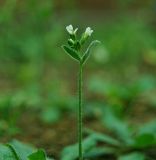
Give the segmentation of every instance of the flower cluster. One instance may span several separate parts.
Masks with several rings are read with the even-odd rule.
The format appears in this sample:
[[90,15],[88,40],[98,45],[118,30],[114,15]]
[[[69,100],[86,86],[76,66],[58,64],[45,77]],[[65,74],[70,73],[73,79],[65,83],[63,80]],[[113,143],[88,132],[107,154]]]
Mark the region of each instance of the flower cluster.
[[80,62],[80,64],[84,64],[90,55],[90,51],[92,47],[95,43],[100,42],[96,40],[91,42],[90,44],[84,53],[82,53],[81,49],[83,44],[85,43],[88,38],[92,35],[93,31],[90,27],[87,27],[84,33],[83,32],[80,39],[81,40],[77,39],[77,34],[78,28],[75,28],[71,25],[70,25],[66,27],[66,29],[69,34],[70,38],[68,40],[68,45],[64,45],[62,46],[66,53],[69,55],[74,59]]
[[92,35],[93,31],[90,27],[87,27],[85,31],[82,35],[80,41],[77,40],[76,37],[78,29],[79,28],[74,29],[72,25],[70,25],[66,27],[66,29],[70,36],[70,39],[68,39],[68,44],[74,49],[78,50],[82,47],[80,46],[83,45],[88,38],[89,37]]
[[[70,25],[66,27],[66,31],[67,30],[69,34],[73,35],[76,34],[76,33],[78,29],[77,27],[74,31],[74,29],[72,25]],[[93,32],[93,30],[89,27],[87,27],[85,31],[85,35],[86,37],[91,36],[91,35]]]

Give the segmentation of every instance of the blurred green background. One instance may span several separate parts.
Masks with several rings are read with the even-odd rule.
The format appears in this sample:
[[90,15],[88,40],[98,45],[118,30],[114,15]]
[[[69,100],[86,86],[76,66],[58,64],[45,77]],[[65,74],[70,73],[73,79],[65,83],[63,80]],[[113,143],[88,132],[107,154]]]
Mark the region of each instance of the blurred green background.
[[140,122],[145,122],[154,118],[156,111],[156,20],[156,0],[114,0],[106,1],[98,0],[94,1],[88,0],[20,0],[0,0],[0,125],[0,135],[15,134],[19,131],[16,124],[20,116],[27,112],[31,115],[32,109],[45,123],[52,123],[57,122],[67,114],[75,116],[77,109],[77,64],[70,59],[61,49],[61,45],[66,43],[68,34],[64,28],[70,24],[79,28],[79,32],[84,31],[86,27],[90,26],[94,31],[92,39],[97,39],[101,41],[101,45],[95,48],[84,72],[84,112],[86,117],[98,119],[102,117],[101,110],[106,106],[111,106],[120,117],[129,117],[135,121]]

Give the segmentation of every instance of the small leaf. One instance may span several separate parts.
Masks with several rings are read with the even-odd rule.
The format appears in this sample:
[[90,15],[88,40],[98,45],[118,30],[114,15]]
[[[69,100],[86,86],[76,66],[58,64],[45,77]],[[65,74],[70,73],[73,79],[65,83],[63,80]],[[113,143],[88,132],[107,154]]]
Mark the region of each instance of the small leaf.
[[99,142],[103,142],[114,146],[120,146],[121,145],[119,141],[110,136],[106,134],[97,132],[87,128],[85,128],[85,132],[90,135],[93,135],[91,136],[95,138],[93,139],[95,139]]
[[93,158],[91,159],[95,158],[100,157],[104,155],[111,155],[115,153],[115,149],[111,147],[97,147],[95,148],[94,148],[90,151],[85,154],[84,155],[85,158]]
[[73,49],[65,45],[62,46],[62,47],[68,55],[69,55],[74,59],[80,61],[80,59],[81,59],[76,50]]
[[156,139],[154,135],[155,134],[149,134],[145,133],[147,134],[142,134],[136,137],[135,140],[134,147],[142,148],[146,147],[150,147],[151,146],[156,145]]
[[134,142],[134,140],[132,138],[132,133],[133,133],[131,129],[128,124],[117,116],[112,108],[108,106],[109,107],[105,107],[103,113],[102,122],[106,127],[115,132],[116,135],[117,133],[118,139],[119,137],[122,141],[123,142],[128,145],[132,145]]
[[37,152],[33,153],[30,155],[28,157],[29,160],[46,160],[46,156],[44,151],[41,149],[40,148]]
[[30,146],[26,144],[24,144],[16,140],[13,140],[11,143],[7,144],[10,148],[10,150],[11,148],[13,152],[16,153],[16,157],[17,156],[19,160],[27,160],[27,156],[34,152],[35,149]]
[[[74,159],[78,158],[78,143],[76,143],[76,144],[68,146],[64,148],[61,154],[61,160],[76,160]],[[97,143],[97,141],[94,136],[90,135],[92,136],[90,136],[83,140],[82,145],[83,145],[83,149],[84,153],[86,153],[90,151],[91,149],[95,148],[95,147]]]
[[97,141],[102,142],[104,142],[108,144],[116,146],[120,146],[120,142],[113,138],[103,133],[95,133],[97,132],[93,133],[93,135]]
[[54,123],[58,121],[60,119],[61,115],[60,110],[59,109],[55,107],[56,108],[48,108],[43,110],[41,114],[41,117],[39,118],[41,118],[43,122],[48,123]]
[[94,44],[99,43],[101,42],[97,40],[94,41],[92,41],[86,51],[82,58],[82,64],[84,64],[86,62],[90,55],[91,48],[92,48]]
[[156,119],[155,119],[151,121],[146,123],[140,127],[138,131],[140,133],[138,134],[143,134],[147,133],[150,134],[154,134],[156,137]]
[[14,154],[14,153],[8,146],[0,144],[0,160],[18,160],[18,157],[17,159],[16,154]]
[[132,153],[125,155],[119,157],[118,160],[145,160],[145,156],[142,154],[138,152],[133,152],[135,153]]
[[[105,147],[97,148],[98,141],[99,142],[105,142],[103,143],[107,142],[114,145],[119,145],[118,142],[111,138],[107,136],[100,134],[96,133],[92,133],[92,134],[85,139],[84,139],[82,143],[83,147],[84,156],[88,158],[92,155],[93,156],[94,154],[95,158],[97,155],[97,157],[104,154],[109,154],[114,152],[114,148]],[[62,152],[61,156],[61,160],[75,160],[78,156],[78,145],[76,142],[76,144],[69,146],[65,147]]]

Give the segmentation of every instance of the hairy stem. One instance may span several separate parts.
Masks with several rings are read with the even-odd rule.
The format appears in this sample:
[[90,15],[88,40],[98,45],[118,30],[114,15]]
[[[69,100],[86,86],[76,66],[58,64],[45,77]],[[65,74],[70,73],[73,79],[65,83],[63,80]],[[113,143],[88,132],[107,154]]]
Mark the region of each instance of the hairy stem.
[[79,147],[79,160],[83,160],[83,156],[82,143],[82,70],[83,68],[80,62],[79,69],[79,86],[78,84],[79,88],[79,104],[78,119],[78,133]]

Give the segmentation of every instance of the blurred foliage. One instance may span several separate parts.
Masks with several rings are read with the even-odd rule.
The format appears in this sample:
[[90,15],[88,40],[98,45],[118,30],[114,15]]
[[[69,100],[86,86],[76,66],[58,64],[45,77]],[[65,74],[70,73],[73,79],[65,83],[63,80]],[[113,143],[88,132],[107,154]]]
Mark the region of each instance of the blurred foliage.
[[[104,126],[105,127],[112,132],[112,133],[108,135],[106,134],[96,132],[91,130],[87,128],[85,132],[88,134],[88,137],[83,141],[84,155],[86,158],[90,158],[92,159],[103,156],[103,157],[107,157],[109,155],[119,160],[127,160],[131,159],[135,160],[139,159],[140,160],[150,159],[154,159],[155,155],[151,155],[148,151],[148,150],[155,149],[156,145],[156,139],[155,128],[156,124],[155,120],[152,121],[145,124],[145,126],[130,126],[127,121],[121,118],[115,113],[114,109],[109,106],[105,106],[101,112],[103,113],[101,119]],[[75,160],[78,156],[78,144],[76,144],[69,146],[65,147],[63,151],[62,152],[62,160]],[[109,135],[114,135],[112,136]]]
[[[130,67],[130,65],[139,65],[143,59],[144,56],[150,54],[148,53],[155,49],[156,44],[155,35],[154,29],[152,32],[152,26],[151,28],[144,19],[138,19],[134,17],[128,17],[130,16],[124,17],[120,17],[120,16],[113,22],[105,22],[105,26],[99,25],[98,27],[99,31],[95,33],[97,37],[101,37],[103,44],[106,48],[108,52],[110,60],[109,59],[109,63],[116,66],[117,67],[116,65],[123,67],[124,66]],[[152,56],[151,57],[153,60]]]
[[[142,160],[146,156],[141,152],[123,153],[119,155],[110,146],[118,140],[124,145],[120,149],[124,146],[129,147],[132,149],[150,147],[154,141],[156,131],[155,126],[156,122],[154,120],[141,127],[131,126],[127,121],[131,118],[132,112],[137,112],[136,115],[143,114],[136,110],[144,106],[148,109],[144,111],[147,114],[155,113],[156,103],[156,80],[155,76],[156,70],[156,30],[155,11],[156,3],[152,0],[148,1],[140,11],[136,10],[137,2],[133,0],[122,0],[118,1],[117,10],[100,12],[91,10],[88,14],[78,9],[77,1],[69,1],[65,0],[61,2],[52,0],[29,0],[25,1],[9,0],[4,0],[0,6],[0,102],[0,135],[13,135],[20,131],[16,125],[24,109],[39,111],[39,118],[46,123],[54,123],[60,120],[66,114],[77,111],[76,78],[76,72],[77,66],[68,59],[61,49],[61,45],[67,35],[65,35],[65,26],[71,23],[77,25],[80,31],[87,26],[91,26],[95,30],[94,34],[94,39],[99,39],[102,43],[99,47],[95,48],[92,54],[92,61],[90,61],[85,71],[84,77],[86,81],[84,84],[86,95],[84,112],[87,119],[94,118],[111,132],[112,136],[108,138],[107,135],[96,133],[90,134],[84,142],[87,157],[105,154],[114,154],[119,157],[119,160]],[[78,157],[68,148],[62,152],[63,160]],[[99,141],[110,144],[109,147],[98,148]],[[69,9],[65,13],[63,9]],[[72,145],[74,151],[76,145]],[[150,115],[150,119],[155,118]],[[71,154],[65,154],[70,151]]]
[[44,151],[45,150],[39,149],[38,150],[31,146],[27,144],[22,143],[16,140],[14,140],[9,143],[5,145],[1,144],[0,145],[0,156],[1,154],[0,158],[1,160],[5,159],[6,160],[28,160],[26,159],[33,160],[52,160],[52,159],[47,157]]

